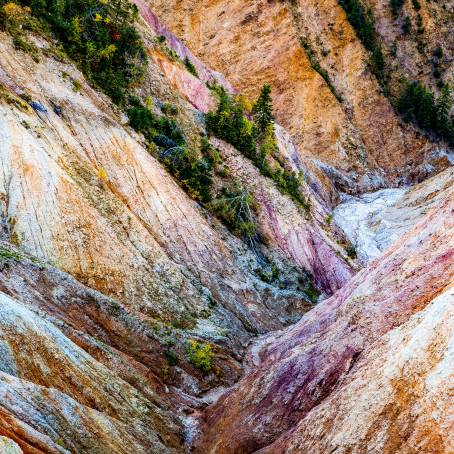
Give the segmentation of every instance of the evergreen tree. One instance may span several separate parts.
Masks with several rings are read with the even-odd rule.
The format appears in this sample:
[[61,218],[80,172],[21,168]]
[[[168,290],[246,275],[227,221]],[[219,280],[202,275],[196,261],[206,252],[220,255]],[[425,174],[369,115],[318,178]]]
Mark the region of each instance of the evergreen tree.
[[437,128],[440,134],[440,135],[444,136],[451,144],[454,140],[454,136],[453,123],[450,115],[450,111],[452,106],[452,90],[450,86],[446,84],[443,88],[440,96],[437,101]]
[[256,103],[253,107],[252,112],[258,136],[262,136],[266,131],[269,125],[273,123],[274,120],[272,111],[271,88],[269,84],[265,84],[262,88],[259,96]]
[[398,16],[401,9],[405,1],[406,0],[390,0],[390,4],[393,15],[396,18]]

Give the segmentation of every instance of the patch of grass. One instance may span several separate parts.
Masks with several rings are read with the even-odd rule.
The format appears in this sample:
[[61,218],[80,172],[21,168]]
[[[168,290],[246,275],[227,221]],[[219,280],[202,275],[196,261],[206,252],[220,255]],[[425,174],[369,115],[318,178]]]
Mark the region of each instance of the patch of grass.
[[79,80],[75,79],[73,80],[72,81],[72,88],[75,93],[80,93],[82,90],[82,84]]
[[29,104],[19,97],[13,94],[0,83],[0,99],[2,99],[8,104],[16,107],[23,111],[27,112],[31,110]]
[[23,259],[24,257],[18,253],[0,246],[0,259],[5,260],[10,260],[19,261]]

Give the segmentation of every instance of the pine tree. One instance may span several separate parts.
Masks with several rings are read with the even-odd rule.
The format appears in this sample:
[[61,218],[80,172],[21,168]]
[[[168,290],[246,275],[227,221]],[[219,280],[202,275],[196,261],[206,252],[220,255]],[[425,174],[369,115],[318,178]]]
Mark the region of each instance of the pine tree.
[[437,101],[437,128],[439,133],[452,143],[454,134],[453,127],[453,123],[450,116],[450,112],[452,105],[452,89],[447,83],[443,88],[440,96]]
[[256,128],[257,128],[257,134],[260,138],[266,131],[268,126],[273,123],[274,120],[272,111],[271,88],[269,84],[265,84],[262,88],[259,96],[256,103],[253,107],[252,112]]

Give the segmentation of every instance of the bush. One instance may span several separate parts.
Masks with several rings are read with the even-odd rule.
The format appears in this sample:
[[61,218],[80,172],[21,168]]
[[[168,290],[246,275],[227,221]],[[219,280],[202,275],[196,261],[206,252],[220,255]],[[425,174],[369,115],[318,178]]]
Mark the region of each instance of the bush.
[[343,101],[341,96],[337,92],[332,83],[327,70],[322,67],[317,58],[314,51],[311,46],[308,40],[302,37],[301,36],[300,42],[305,51],[306,55],[308,58],[312,68],[319,73],[324,80],[330,90],[339,102]]
[[234,234],[249,241],[253,241],[257,235],[255,214],[256,208],[256,202],[252,192],[237,184],[231,189],[223,188],[218,196],[210,203],[209,207],[227,226]]
[[412,4],[415,10],[418,11],[421,9],[421,5],[419,1],[420,0],[412,0]]
[[357,257],[357,252],[355,246],[352,244],[348,244],[345,249],[348,257],[352,259],[356,259]]
[[0,0],[0,5],[3,5],[0,10],[0,29],[8,32],[12,37],[15,48],[21,50],[30,54],[35,61],[38,61],[38,50],[35,45],[29,42],[25,32],[28,31],[43,33],[43,28],[37,19],[31,15],[31,9],[27,6],[23,7],[15,3],[11,2],[5,3]]
[[252,109],[252,113],[257,137],[262,137],[273,123],[274,121],[272,110],[271,89],[270,85],[265,84],[262,88],[259,96],[257,100]]
[[234,102],[226,92],[224,87],[215,89],[219,96],[219,105],[216,112],[209,112],[206,116],[206,125],[209,132],[219,138],[231,144],[249,158],[254,160],[257,153],[257,148],[255,138],[253,132],[253,123],[247,119],[245,115],[243,106],[239,103]]
[[163,116],[157,116],[141,103],[137,98],[130,97],[127,111],[130,125],[138,132],[142,133],[147,140],[158,147],[158,158],[175,178],[183,189],[194,199],[207,204],[211,199],[212,171],[212,163],[209,157],[205,156],[200,157],[197,152],[189,148],[181,130],[174,119]]
[[393,16],[396,17],[398,16],[401,9],[405,1],[406,0],[390,0],[390,4]]
[[412,28],[412,24],[411,20],[409,16],[406,16],[403,23],[402,28],[402,30],[405,35],[409,35],[411,32]]
[[338,0],[340,5],[342,6],[346,13],[349,21],[356,31],[357,35],[366,49],[371,52],[370,70],[384,88],[386,82],[385,63],[380,43],[378,42],[375,31],[375,23],[372,11],[370,8],[366,8],[360,0]]
[[178,357],[176,353],[172,350],[168,349],[167,351],[166,349],[165,355],[169,365],[171,367],[175,366],[178,362]]
[[198,77],[198,74],[196,69],[192,62],[191,62],[187,56],[186,56],[183,62],[185,66],[188,71],[189,72],[196,77]]
[[192,365],[204,373],[210,372],[213,366],[212,361],[214,354],[211,345],[207,344],[203,344],[191,339],[189,342],[188,350],[189,360]]
[[372,52],[376,49],[377,45],[376,41],[373,15],[371,9],[366,9],[360,0],[339,0],[340,5],[342,6],[346,13],[349,21],[356,31],[359,38],[362,42],[366,49]]

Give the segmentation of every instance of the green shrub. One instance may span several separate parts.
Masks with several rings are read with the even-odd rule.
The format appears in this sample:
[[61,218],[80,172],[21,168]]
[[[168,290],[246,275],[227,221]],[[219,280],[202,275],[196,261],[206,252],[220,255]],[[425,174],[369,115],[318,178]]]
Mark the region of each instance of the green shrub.
[[324,80],[330,90],[339,102],[343,101],[341,96],[337,92],[332,83],[327,70],[322,67],[317,58],[314,51],[311,46],[307,39],[301,37],[300,42],[305,51],[306,55],[308,58],[312,68],[319,73]]
[[222,139],[231,144],[249,158],[253,160],[256,158],[257,150],[256,142],[253,132],[253,123],[246,118],[242,105],[233,101],[223,87],[216,89],[219,96],[219,105],[216,112],[209,112],[206,116],[206,125],[209,132],[217,137]]
[[339,4],[342,6],[346,13],[349,21],[355,30],[364,47],[371,53],[370,66],[371,71],[375,76],[384,89],[386,83],[387,74],[386,73],[385,62],[382,51],[375,32],[375,23],[372,11],[370,8],[366,8],[360,0],[338,0]]
[[183,62],[185,66],[188,71],[189,72],[196,77],[198,77],[198,75],[197,71],[195,67],[188,57],[186,56]]
[[421,9],[421,5],[419,1],[420,0],[412,0],[412,4],[414,9],[417,11],[419,11]]
[[307,271],[303,275],[298,278],[298,290],[304,292],[310,301],[314,304],[318,302],[318,299],[321,293],[317,288],[314,283],[313,278]]
[[409,16],[406,16],[404,20],[404,22],[402,28],[403,33],[407,35],[411,33],[412,27],[412,25],[411,20]]
[[359,38],[362,42],[366,49],[372,52],[376,49],[377,45],[374,26],[374,18],[371,10],[366,8],[360,0],[339,0],[340,5],[342,6],[346,13],[349,21],[356,31]]
[[31,9],[27,6],[23,7],[15,3],[2,1],[0,0],[0,29],[8,32],[12,37],[15,48],[21,50],[30,54],[35,61],[39,61],[38,56],[38,50],[36,46],[29,42],[27,38],[26,31],[30,31],[38,33],[42,33],[44,32],[43,28],[37,19],[31,15]]
[[176,353],[172,350],[168,349],[165,353],[166,358],[170,367],[175,366],[178,362],[178,357]]
[[400,11],[402,7],[405,2],[405,0],[390,0],[390,4],[393,16],[396,17],[398,16]]
[[414,123],[425,131],[432,134],[438,138],[447,140],[450,144],[454,144],[454,125],[450,113],[452,105],[452,95],[451,88],[447,85],[443,88],[440,96],[436,100],[433,93],[426,87],[422,83],[414,81],[406,84],[405,88],[397,103],[397,109],[405,121]]
[[200,343],[194,340],[190,340],[188,347],[188,354],[190,363],[194,365],[198,369],[205,373],[210,372],[213,366],[212,361],[214,354],[211,345],[207,344]]
[[200,157],[196,151],[189,148],[181,130],[174,119],[163,116],[157,116],[141,103],[137,98],[130,97],[127,111],[131,127],[143,134],[146,139],[158,147],[158,158],[176,179],[180,185],[193,199],[206,203],[211,200],[212,170],[212,164],[209,157]]
[[252,192],[237,184],[231,189],[223,188],[215,199],[209,205],[210,210],[216,214],[227,226],[234,234],[249,241],[253,241],[257,235],[255,214],[256,208],[256,202]]
[[253,106],[252,111],[253,116],[256,135],[258,137],[262,137],[273,123],[274,121],[273,114],[272,110],[271,89],[270,85],[266,84],[262,88],[259,96],[256,102]]
[[161,108],[162,113],[165,115],[167,115],[174,116],[178,114],[178,110],[177,106],[174,105],[169,103],[165,103]]
[[345,249],[346,252],[348,257],[352,259],[356,259],[357,257],[357,252],[355,246],[352,244],[348,244]]

